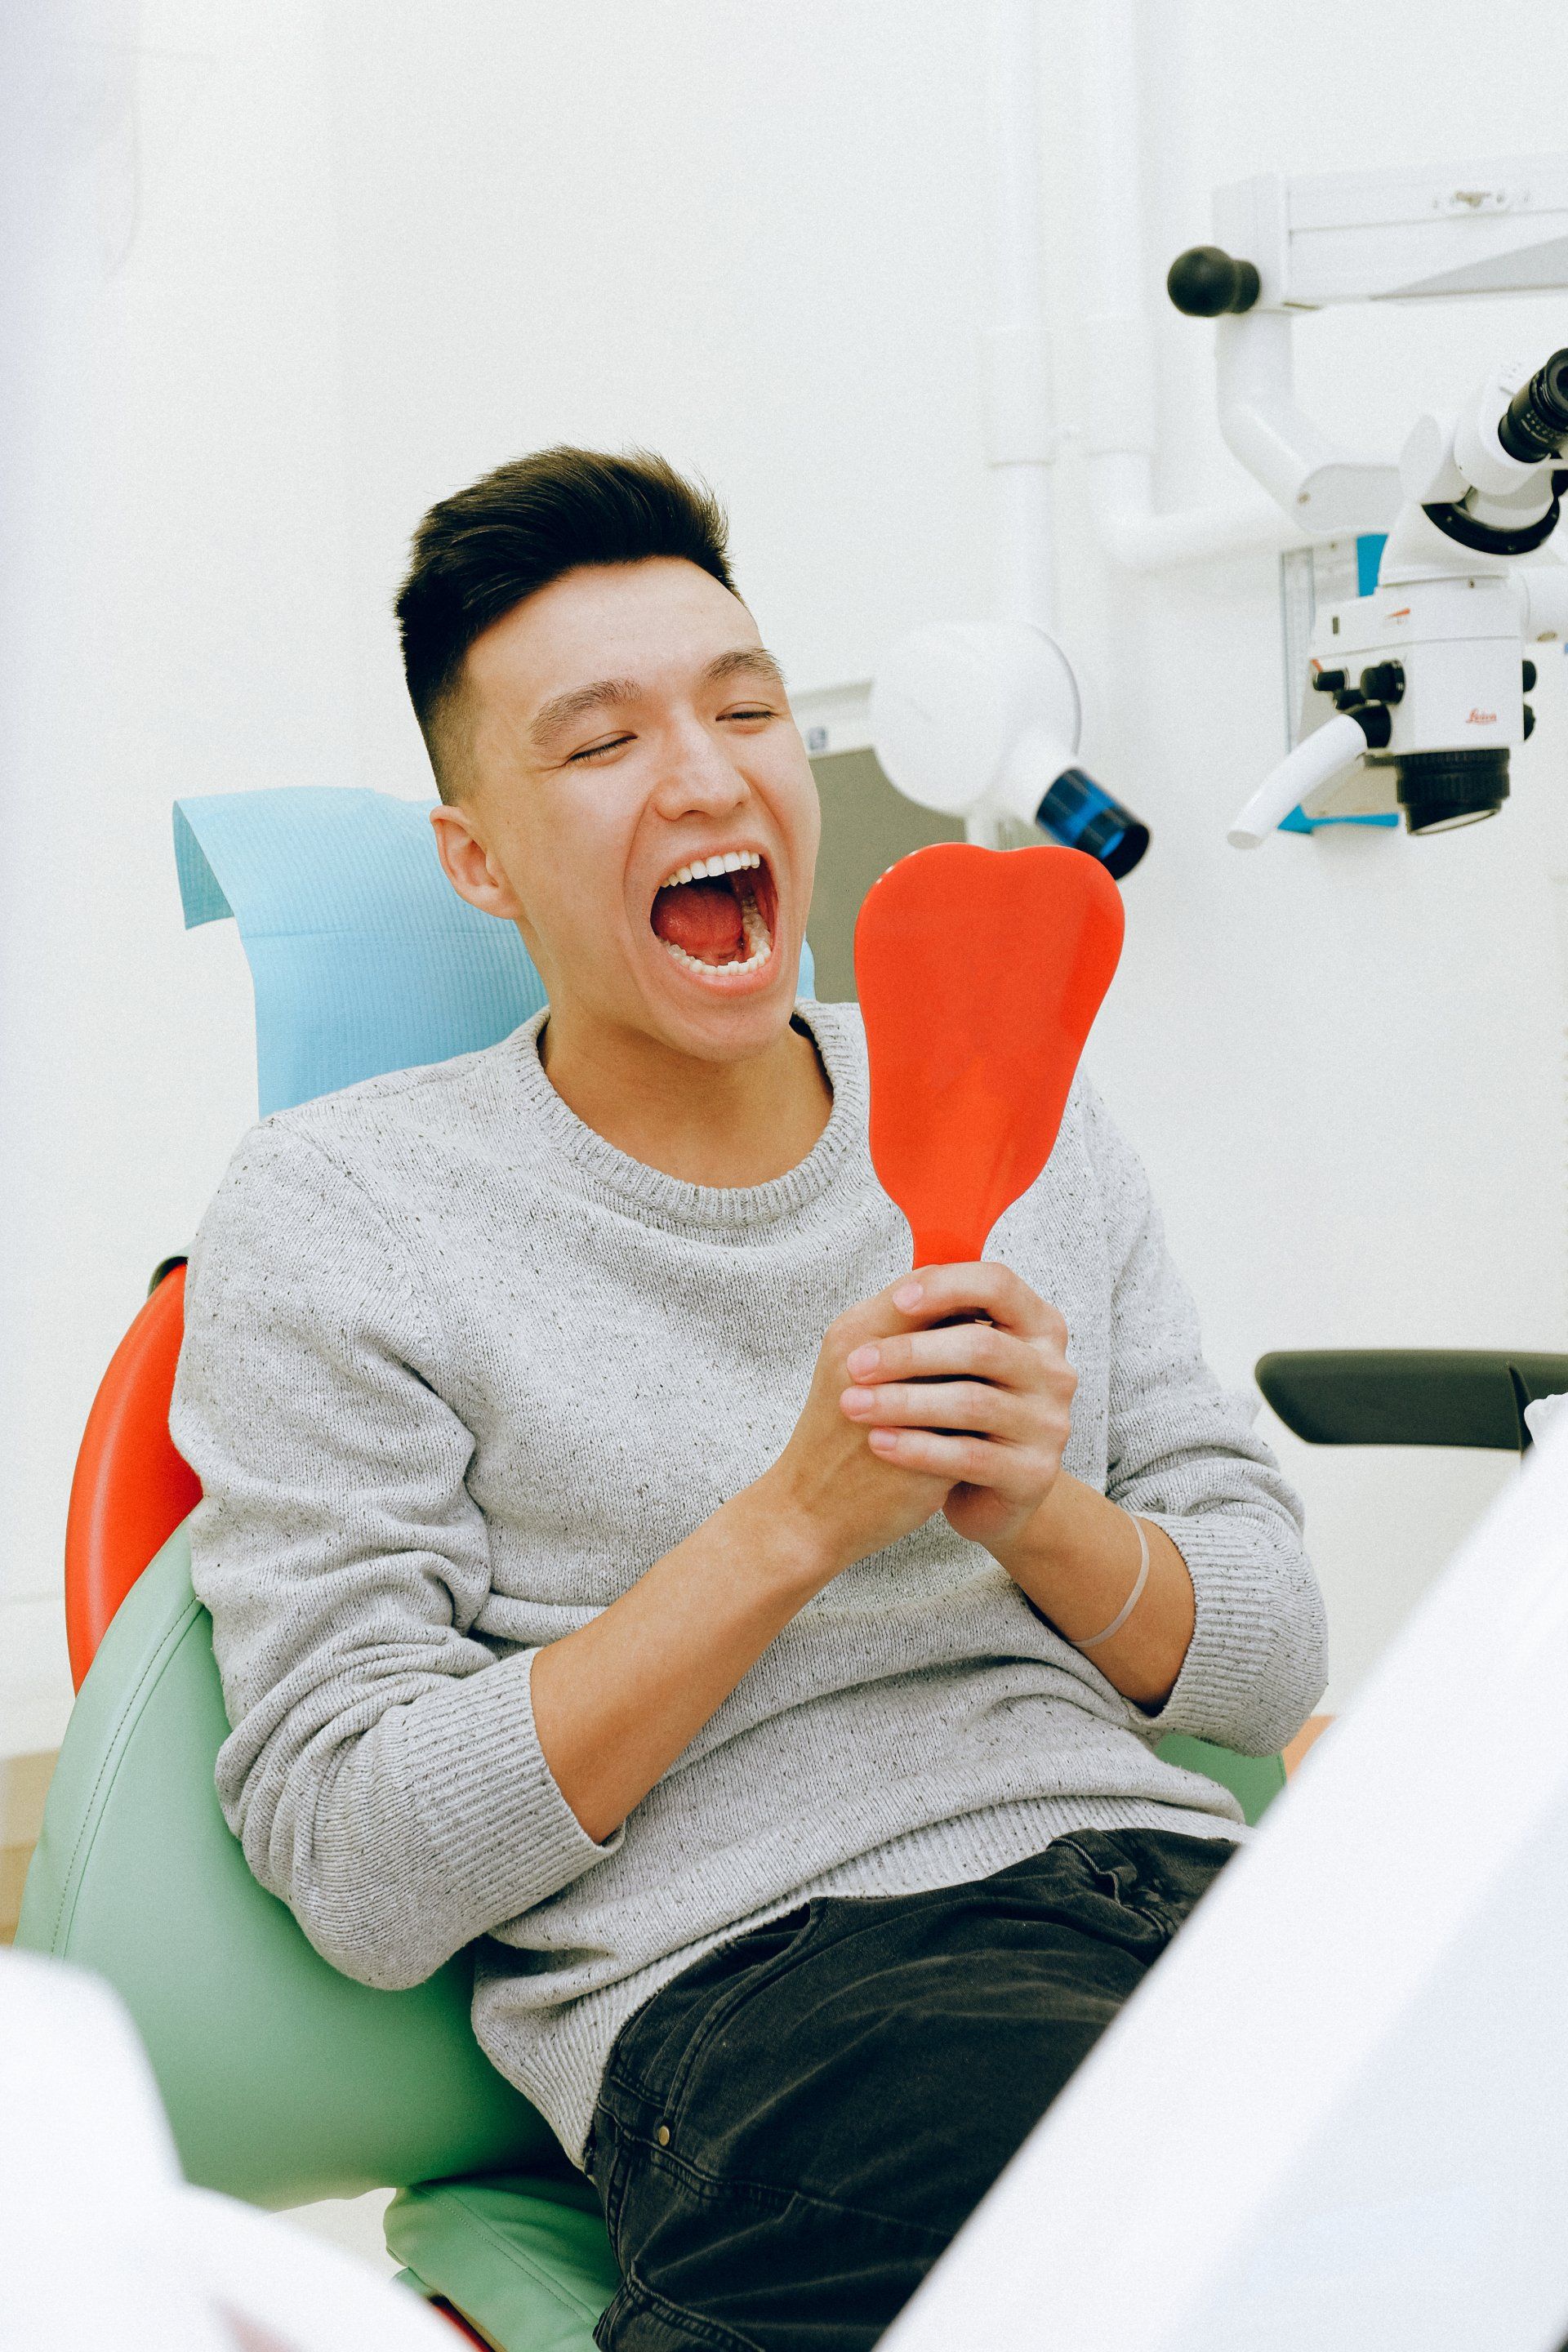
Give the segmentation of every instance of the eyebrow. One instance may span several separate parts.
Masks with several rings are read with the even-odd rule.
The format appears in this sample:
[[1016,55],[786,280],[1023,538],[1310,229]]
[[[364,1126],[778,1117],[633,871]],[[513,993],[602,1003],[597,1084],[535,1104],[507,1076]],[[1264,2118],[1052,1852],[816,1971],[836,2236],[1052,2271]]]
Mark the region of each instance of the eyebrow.
[[[638,699],[646,689],[630,678],[605,678],[574,688],[545,702],[535,715],[528,732],[536,744],[542,744],[569,723],[597,709],[613,708]],[[775,656],[762,646],[741,646],[722,652],[708,664],[701,674],[701,684],[715,685],[733,677],[756,676],[783,690],[784,683],[782,668]]]
[[709,664],[703,675],[705,683],[719,683],[732,676],[751,675],[760,677],[783,690],[785,683],[782,667],[775,656],[763,646],[740,646],[719,656]]

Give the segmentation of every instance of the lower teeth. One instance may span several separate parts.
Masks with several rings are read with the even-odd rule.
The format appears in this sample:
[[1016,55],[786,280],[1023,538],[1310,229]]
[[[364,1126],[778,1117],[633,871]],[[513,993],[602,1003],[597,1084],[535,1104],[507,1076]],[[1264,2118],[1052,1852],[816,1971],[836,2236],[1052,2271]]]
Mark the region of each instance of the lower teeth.
[[703,962],[668,940],[660,941],[674,959],[689,968],[704,973],[744,974],[761,967],[772,953],[771,940],[765,943],[744,961],[734,961],[716,965]]
[[772,954],[773,941],[751,888],[743,886],[740,895],[743,939],[752,951],[746,959],[714,965],[694,957],[670,940],[660,939],[673,958],[691,969],[707,973],[746,974],[761,967]]

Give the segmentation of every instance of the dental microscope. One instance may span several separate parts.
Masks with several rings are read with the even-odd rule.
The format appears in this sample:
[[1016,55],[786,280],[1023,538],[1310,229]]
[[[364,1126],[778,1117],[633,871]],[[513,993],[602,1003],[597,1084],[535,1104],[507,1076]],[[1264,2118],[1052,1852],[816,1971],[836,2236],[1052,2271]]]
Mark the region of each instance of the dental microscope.
[[[1290,646],[1291,749],[1258,786],[1228,830],[1233,845],[1255,848],[1282,824],[1401,813],[1411,835],[1447,832],[1496,813],[1509,794],[1510,755],[1532,730],[1531,695],[1541,646],[1568,637],[1568,572],[1552,545],[1568,477],[1568,347],[1498,364],[1461,409],[1424,414],[1409,431],[1399,463],[1338,448],[1295,401],[1292,327],[1300,315],[1347,302],[1405,302],[1568,288],[1568,154],[1301,177],[1265,174],[1215,193],[1215,243],[1179,255],[1166,280],[1172,302],[1187,316],[1214,321],[1219,424],[1228,448],[1273,501],[1145,518],[1146,551],[1131,552],[1111,502],[1095,510],[1110,556],[1143,565],[1275,549],[1308,574],[1303,647]],[[887,776],[909,799],[963,819],[971,837],[994,843],[1028,826],[1095,856],[1120,879],[1149,846],[1149,830],[1084,764],[1081,676],[1044,614],[920,628],[890,648],[870,687],[868,734]],[[1114,493],[1120,448],[1113,397],[1141,377],[1130,356],[1147,348],[1142,320],[1110,315],[1087,320],[1087,415],[1077,433]],[[994,338],[990,459],[1020,479],[1049,444],[1027,421],[1041,403],[1040,385],[1006,376],[1036,346],[1016,328]],[[1360,595],[1321,603],[1312,555],[1383,540],[1380,563]],[[1045,502],[1025,517],[1036,536],[1049,524]]]
[[1510,753],[1531,734],[1537,667],[1527,648],[1568,632],[1568,567],[1521,562],[1545,549],[1557,530],[1568,468],[1568,348],[1536,368],[1512,361],[1497,366],[1459,412],[1424,414],[1408,434],[1399,465],[1405,499],[1385,541],[1373,593],[1326,607],[1312,626],[1300,740],[1258,787],[1228,830],[1232,845],[1257,848],[1298,804],[1308,817],[1373,814],[1397,807],[1413,835],[1448,832],[1494,814],[1510,793]]
[[1177,257],[1166,288],[1179,311],[1215,320],[1221,429],[1233,452],[1308,534],[1386,533],[1371,593],[1328,604],[1312,616],[1294,747],[1263,781],[1228,829],[1233,845],[1256,848],[1299,807],[1307,820],[1401,812],[1411,835],[1449,832],[1495,814],[1509,794],[1510,755],[1532,731],[1533,646],[1568,632],[1568,574],[1551,546],[1568,480],[1568,349],[1499,362],[1459,410],[1424,413],[1406,435],[1394,486],[1375,467],[1334,454],[1293,402],[1288,369],[1292,315],[1342,301],[1451,299],[1568,286],[1568,157],[1538,155],[1436,172],[1412,170],[1290,180],[1266,176],[1215,193],[1216,243]]

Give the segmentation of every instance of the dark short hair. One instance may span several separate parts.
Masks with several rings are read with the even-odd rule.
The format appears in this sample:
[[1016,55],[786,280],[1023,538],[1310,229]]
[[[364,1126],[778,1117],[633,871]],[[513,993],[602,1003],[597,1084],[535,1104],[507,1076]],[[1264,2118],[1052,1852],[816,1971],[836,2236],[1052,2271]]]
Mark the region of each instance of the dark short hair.
[[486,630],[531,596],[574,570],[668,557],[689,561],[735,593],[728,556],[726,515],[711,489],[683,478],[663,457],[642,450],[617,456],[562,445],[510,461],[428,509],[414,535],[410,567],[395,604],[407,687],[444,801],[453,798],[441,723],[457,694],[468,649]]

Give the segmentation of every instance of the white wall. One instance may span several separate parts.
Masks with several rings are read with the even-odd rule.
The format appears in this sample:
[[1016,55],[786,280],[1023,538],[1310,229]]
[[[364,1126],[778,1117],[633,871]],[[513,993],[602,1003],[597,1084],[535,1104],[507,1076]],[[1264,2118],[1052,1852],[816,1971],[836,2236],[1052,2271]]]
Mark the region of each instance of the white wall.
[[345,530],[327,98],[313,9],[282,0],[264,13],[196,0],[25,0],[5,31],[17,112],[33,127],[39,216],[28,255],[27,371],[7,378],[28,455],[5,476],[5,855],[0,881],[5,1229],[5,1491],[0,1537],[0,1748],[25,1752],[58,1737],[68,1694],[58,1601],[61,1539],[70,1466],[97,1380],[160,1257],[181,1246],[256,1103],[247,986],[232,927],[183,937],[170,848],[169,803],[176,792],[353,778],[353,710],[345,691]]
[[[1270,559],[1136,582],[1098,561],[1076,474],[1063,468],[1063,617],[1102,668],[1105,770],[1154,827],[1156,849],[1128,887],[1130,952],[1094,1049],[1101,1081],[1144,1148],[1221,1374],[1239,1382],[1267,1348],[1340,1345],[1564,1346],[1563,1003],[1550,876],[1568,871],[1568,706],[1559,664],[1542,679],[1540,732],[1515,765],[1515,800],[1494,823],[1439,842],[1344,829],[1241,856],[1224,844],[1224,821],[1284,746],[1278,604]],[[1210,234],[1209,189],[1258,170],[1318,171],[1561,149],[1562,114],[1547,84],[1480,63],[1485,13],[1473,0],[1253,6],[1193,0],[1147,10],[1142,81],[1152,182],[1144,226],[1166,435],[1160,470],[1168,501],[1225,493],[1239,478],[1214,426],[1210,329],[1179,317],[1162,296],[1168,259]],[[1307,1449],[1273,1424],[1270,1433],[1309,1501],[1309,1536],[1331,1600],[1334,1702],[1342,1702],[1462,1528],[1511,1470],[1498,1455]],[[1394,452],[1418,404],[1461,396],[1496,352],[1517,344],[1543,355],[1568,341],[1568,295],[1339,312],[1298,323],[1298,378],[1305,404],[1348,443]],[[1078,320],[1095,307],[1092,256],[1079,247],[1058,257],[1064,403],[1072,404]],[[1079,12],[1053,0],[1051,41],[1068,81]],[[1055,154],[1051,198],[1071,218],[1071,136]]]
[[[26,466],[3,477],[11,546],[4,673],[4,992],[7,1461],[0,1572],[0,1752],[48,1743],[66,1705],[56,1593],[68,1467],[94,1384],[158,1257],[185,1241],[253,1105],[247,985],[231,925],[182,934],[167,836],[175,793],[303,780],[427,790],[387,614],[411,525],[426,504],[502,457],[557,437],[660,446],[727,493],[743,584],[799,686],[864,675],[890,636],[921,619],[983,613],[990,574],[974,341],[986,304],[979,7],[947,0],[26,0],[20,19],[68,32],[72,73],[97,61],[100,100],[59,115],[52,276],[33,280]],[[1223,846],[1223,818],[1279,748],[1281,685],[1271,563],[1130,583],[1093,546],[1070,445],[1060,468],[1063,616],[1102,682],[1101,769],[1155,825],[1156,850],[1128,888],[1131,947],[1093,1055],[1102,1082],[1147,1152],[1223,1374],[1239,1382],[1264,1347],[1346,1342],[1563,1345],[1562,1003],[1547,874],[1568,865],[1558,837],[1563,737],[1543,724],[1501,821],[1449,841],[1286,841],[1246,862]],[[1524,151],[1561,141],[1550,76],[1498,53],[1479,0],[1191,2],[1149,11],[1150,301],[1171,254],[1206,235],[1208,187],[1240,173]],[[1331,1596],[1341,1697],[1506,1466],[1487,1458],[1291,1452]],[[1497,306],[1308,320],[1300,335],[1305,391],[1348,436],[1393,441],[1417,401],[1462,390],[1500,338],[1568,342],[1568,305],[1536,297]],[[1046,0],[1046,78],[1057,127],[1045,163],[1064,405],[1070,413],[1093,261],[1075,226],[1072,8]],[[1163,484],[1171,499],[1226,489],[1235,474],[1214,427],[1206,329],[1158,312]]]

